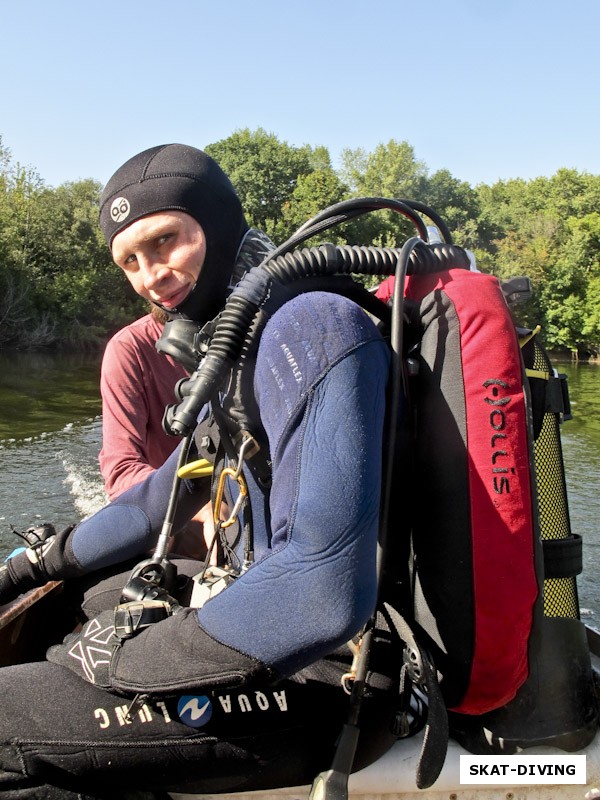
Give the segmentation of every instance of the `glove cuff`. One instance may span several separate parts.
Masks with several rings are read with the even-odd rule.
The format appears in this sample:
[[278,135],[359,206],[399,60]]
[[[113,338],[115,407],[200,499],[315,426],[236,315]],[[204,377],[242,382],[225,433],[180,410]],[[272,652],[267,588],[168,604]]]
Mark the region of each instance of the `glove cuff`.
[[[38,586],[42,586],[49,581],[73,577],[83,574],[83,570],[75,558],[71,547],[72,533],[75,526],[69,526],[59,533],[48,536],[37,543],[18,553],[6,562],[7,574],[14,585],[15,591],[14,597]],[[0,590],[0,597],[4,599],[5,593]],[[26,534],[28,541],[33,540]]]
[[10,561],[0,566],[0,606],[8,603],[15,599],[21,594],[36,585],[35,583],[26,586],[26,581],[21,582],[21,580],[15,578],[14,571],[10,568]]
[[257,681],[274,682],[278,676],[265,664],[214,639],[198,624],[196,608],[178,610],[174,616],[150,626],[132,639],[128,640],[115,650],[110,667],[112,688],[121,691],[138,693],[165,694],[215,687],[235,687]]
[[15,597],[35,587],[43,585],[48,580],[41,571],[37,562],[33,562],[28,555],[32,549],[28,548],[18,553],[6,562],[6,569],[16,592]]

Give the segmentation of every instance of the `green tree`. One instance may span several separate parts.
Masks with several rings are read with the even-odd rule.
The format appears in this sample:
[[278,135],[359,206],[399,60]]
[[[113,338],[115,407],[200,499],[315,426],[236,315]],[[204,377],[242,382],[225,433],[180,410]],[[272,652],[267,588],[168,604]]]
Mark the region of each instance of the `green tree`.
[[[265,230],[278,244],[289,236],[295,229],[324,208],[349,197],[374,196],[419,200],[431,206],[446,222],[456,242],[476,251],[478,266],[502,279],[518,275],[530,276],[534,291],[534,300],[518,308],[519,321],[532,326],[540,322],[547,346],[565,348],[576,354],[600,353],[600,176],[568,169],[529,181],[514,179],[473,188],[441,169],[431,175],[406,141],[389,140],[369,153],[362,149],[343,150],[341,170],[333,170],[327,147],[294,147],[261,129],[243,129],[205,148],[224,168],[239,192],[250,224]],[[14,163],[0,136],[0,347],[103,342],[108,334],[143,311],[143,306],[112,262],[96,221],[100,186],[91,179],[49,188],[34,170]],[[339,243],[401,245],[415,229],[399,214],[380,212],[358,217],[318,237]]]
[[34,171],[11,163],[9,150],[2,149],[0,160],[2,171],[0,202],[0,345],[4,346],[25,341],[37,342],[40,338],[45,342],[53,326],[52,321],[36,319],[35,290],[28,268],[35,245],[34,226],[33,222],[35,205],[43,188],[43,181]]
[[600,279],[600,214],[594,211],[582,217],[570,217],[566,220],[564,237],[555,266],[550,265],[546,274],[547,280],[542,290],[548,329],[548,339],[551,346],[564,347],[577,355],[588,352],[598,353],[598,318],[600,314],[600,307],[597,284]]
[[[427,169],[424,163],[416,159],[413,147],[406,141],[391,140],[386,144],[380,143],[371,154],[361,148],[353,149],[344,149],[341,154],[342,165],[340,175],[349,188],[351,195],[355,197],[380,197],[400,200],[404,199],[419,200],[423,198],[427,175]],[[348,238],[359,243],[371,242],[383,246],[395,246],[402,243],[409,236],[414,234],[414,228],[403,217],[394,212],[382,211],[358,219],[348,227]]]
[[313,172],[312,161],[323,161],[323,147],[314,152],[309,146],[298,148],[281,141],[274,135],[260,128],[253,132],[248,129],[238,130],[230,136],[206,147],[205,151],[216,160],[231,180],[240,198],[250,225],[264,231],[277,242],[288,236],[291,231],[282,219],[282,208],[291,202],[299,178]]
[[586,349],[596,356],[600,355],[600,276],[592,276],[588,282],[584,305],[584,322],[582,328],[582,333],[584,338]]
[[[424,162],[416,158],[413,147],[405,141],[390,140],[387,144],[379,144],[371,154],[361,149],[342,151],[342,174],[354,196],[376,196],[402,200],[416,200],[427,204],[444,220],[456,242],[473,249],[479,245],[480,236],[476,222],[480,212],[480,205],[477,193],[469,184],[454,178],[447,169],[439,170],[430,176]],[[372,218],[363,223],[360,233],[385,245],[401,244],[414,231],[412,225],[405,222],[400,215],[383,212],[375,224]]]
[[480,219],[492,235],[484,243],[484,255],[478,260],[487,269],[502,278],[526,274],[532,281],[535,300],[519,310],[521,321],[530,325],[541,323],[547,347],[564,348],[577,353],[586,347],[583,331],[586,308],[585,298],[588,279],[586,271],[594,261],[596,221],[593,216],[581,218],[576,213],[593,205],[589,198],[596,196],[596,182],[572,170],[559,170],[556,175],[527,182],[520,179],[497,183],[490,187],[480,186],[478,192],[481,208]]
[[[331,167],[326,166],[299,177],[295,188],[289,201],[282,206],[282,217],[285,224],[290,233],[321,211],[330,206],[340,202],[347,197],[347,190]],[[337,243],[345,240],[339,230],[334,229],[324,234],[328,241]]]
[[133,301],[122,273],[113,264],[97,222],[100,185],[92,180],[64,184],[56,189],[48,188],[34,170],[11,164],[6,154],[2,160],[0,190],[0,346],[34,347],[73,344],[101,344],[106,336],[142,309],[137,300]]
[[93,341],[96,336],[102,337],[125,322],[137,305],[128,303],[127,282],[122,273],[113,263],[97,222],[100,185],[92,179],[60,185],[56,190],[49,190],[43,193],[38,204],[39,244],[37,267],[42,295],[39,301],[41,307],[55,316],[60,315],[63,336],[80,341],[87,339]]
[[468,183],[454,178],[446,168],[437,171],[425,181],[422,190],[422,194],[418,199],[427,204],[440,215],[448,227],[455,243],[476,251],[483,237],[478,230],[477,221],[481,210],[477,193]]
[[360,148],[354,150],[348,149],[343,150],[341,155],[342,165],[341,174],[354,196],[376,196],[399,199],[418,199],[422,197],[428,171],[424,163],[416,159],[413,147],[405,141],[390,140],[387,144],[379,144],[371,154]]

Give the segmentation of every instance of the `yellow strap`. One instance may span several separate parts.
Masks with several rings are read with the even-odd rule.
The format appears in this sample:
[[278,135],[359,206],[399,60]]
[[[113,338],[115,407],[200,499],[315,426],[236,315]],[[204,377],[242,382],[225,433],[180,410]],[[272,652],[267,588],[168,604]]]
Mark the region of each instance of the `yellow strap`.
[[519,337],[519,344],[521,348],[522,348],[541,331],[541,326],[537,325],[532,331],[530,331],[528,335]]
[[530,369],[526,369],[525,372],[527,377],[536,378],[542,379],[548,381],[550,378],[550,373],[547,371]]
[[192,478],[203,477],[211,475],[214,469],[214,465],[206,459],[202,459],[186,464],[178,470],[178,478]]
[[[527,368],[525,370],[527,377],[542,379],[548,381],[550,378],[550,372],[543,370],[538,370]],[[541,330],[541,326],[538,325],[525,336],[519,338],[519,346],[522,348],[538,334]]]

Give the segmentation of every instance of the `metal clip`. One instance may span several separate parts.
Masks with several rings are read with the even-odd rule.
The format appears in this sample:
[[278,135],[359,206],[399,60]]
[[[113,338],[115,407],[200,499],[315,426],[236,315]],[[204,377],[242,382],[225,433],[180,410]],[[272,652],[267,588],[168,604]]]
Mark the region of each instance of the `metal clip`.
[[126,721],[130,723],[133,721],[132,714],[136,711],[141,709],[148,701],[150,696],[147,694],[141,693],[137,693],[134,697],[132,701],[126,710],[124,716]]
[[353,654],[353,660],[349,671],[343,674],[340,680],[343,689],[346,694],[351,695],[352,691],[352,686],[355,680],[363,637],[361,634],[357,642],[351,640],[347,642],[347,645]]
[[242,444],[240,450],[240,455],[243,460],[248,460],[254,456],[261,449],[259,444],[253,436],[247,430],[242,430],[234,440],[235,445],[242,438]]
[[[248,435],[242,442],[239,453],[237,465],[235,468],[231,467],[227,467],[222,470],[219,476],[213,507],[213,518],[215,526],[222,529],[226,528],[232,525],[236,520],[243,502],[248,494],[247,484],[243,475],[242,470],[244,459],[252,455],[256,452],[256,441]],[[220,521],[220,511],[222,504],[225,485],[228,476],[238,483],[240,493],[236,501],[228,519],[224,521]]]
[[[248,493],[246,482],[242,474],[231,468],[228,467],[223,469],[220,475],[216,493],[213,511],[213,517],[215,526],[223,529],[232,525],[236,519],[242,504]],[[228,476],[237,481],[239,487],[240,493],[235,503],[231,513],[228,519],[224,521],[220,520],[219,514],[222,504],[225,482]]]

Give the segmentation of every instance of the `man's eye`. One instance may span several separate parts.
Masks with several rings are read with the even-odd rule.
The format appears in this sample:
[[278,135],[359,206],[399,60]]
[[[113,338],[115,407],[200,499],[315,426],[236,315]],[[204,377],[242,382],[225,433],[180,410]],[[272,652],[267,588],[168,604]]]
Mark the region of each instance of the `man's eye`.
[[164,244],[172,238],[173,234],[169,233],[168,233],[161,236],[157,238],[157,244],[160,246]]
[[130,265],[136,262],[137,260],[136,255],[132,254],[126,258],[123,263],[125,266]]

